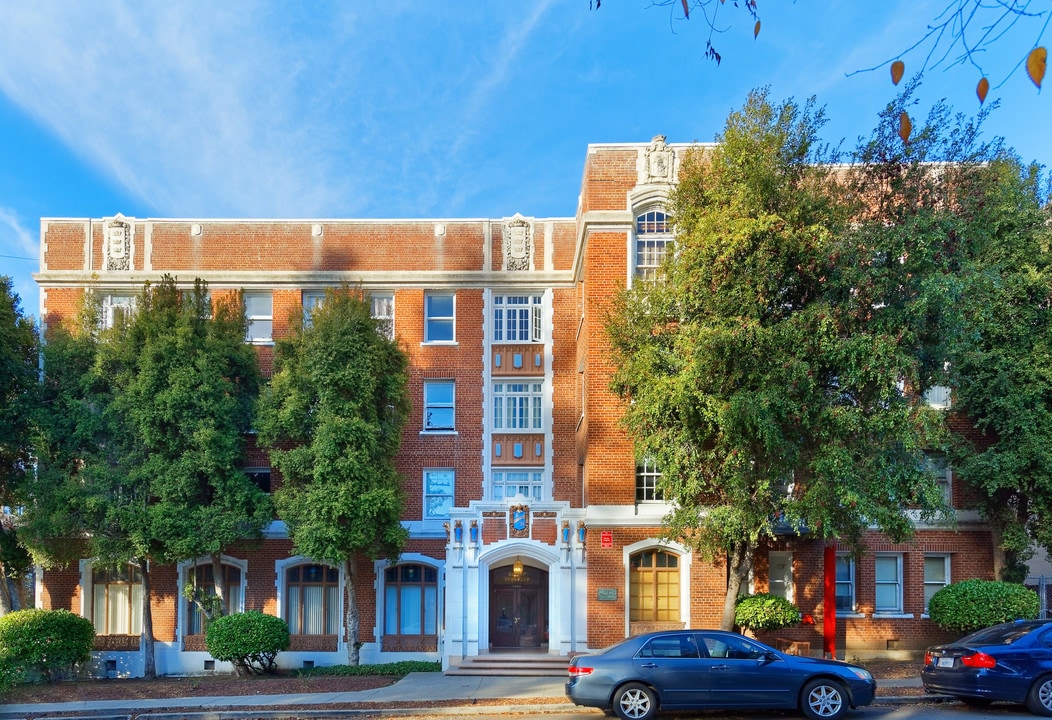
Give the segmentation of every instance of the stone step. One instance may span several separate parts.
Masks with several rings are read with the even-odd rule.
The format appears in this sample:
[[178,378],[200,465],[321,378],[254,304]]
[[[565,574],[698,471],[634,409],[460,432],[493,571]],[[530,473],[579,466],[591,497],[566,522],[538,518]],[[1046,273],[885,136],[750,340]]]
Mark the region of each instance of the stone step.
[[567,673],[568,657],[548,655],[514,655],[489,654],[466,658],[457,666],[449,668],[445,674],[450,675],[500,676],[511,677],[517,676],[536,677],[565,677]]

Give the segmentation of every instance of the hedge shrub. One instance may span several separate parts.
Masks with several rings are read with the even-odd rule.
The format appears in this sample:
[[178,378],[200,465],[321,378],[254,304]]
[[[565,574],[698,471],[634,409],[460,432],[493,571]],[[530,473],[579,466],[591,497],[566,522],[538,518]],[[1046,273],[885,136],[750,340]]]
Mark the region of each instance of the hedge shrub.
[[969,632],[1000,623],[1020,619],[1036,618],[1040,610],[1040,600],[1036,592],[1016,583],[973,579],[954,583],[939,590],[930,600],[928,613],[931,620],[942,628],[964,632]]
[[76,674],[78,664],[90,661],[95,635],[94,627],[90,621],[66,610],[27,609],[11,612],[0,618],[0,664],[8,681],[16,681],[20,679],[41,679],[47,681]]
[[759,593],[751,595],[739,597],[736,604],[735,617],[736,625],[754,632],[775,630],[796,625],[800,622],[801,614],[799,610],[793,603],[782,597],[771,595],[767,593]]
[[250,611],[215,618],[206,629],[205,642],[208,652],[217,660],[231,662],[238,675],[273,673],[276,669],[276,656],[281,651],[289,648],[290,636],[287,624],[283,619],[257,611]]

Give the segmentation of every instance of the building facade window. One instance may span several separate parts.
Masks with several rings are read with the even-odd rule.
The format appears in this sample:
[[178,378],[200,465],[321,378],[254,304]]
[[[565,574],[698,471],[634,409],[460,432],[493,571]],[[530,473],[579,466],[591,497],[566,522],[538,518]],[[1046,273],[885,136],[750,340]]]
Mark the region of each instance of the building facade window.
[[137,296],[130,294],[108,294],[102,300],[100,323],[102,328],[107,329],[120,325],[129,320],[136,306]]
[[424,431],[453,431],[455,427],[455,382],[451,380],[429,380],[424,382]]
[[455,478],[455,471],[451,469],[429,469],[424,471],[424,519],[448,519],[454,502]]
[[304,291],[302,295],[303,323],[304,327],[310,327],[312,324],[312,315],[316,309],[320,308],[324,304],[325,292],[309,291]]
[[513,296],[498,296],[493,297],[493,329],[494,343],[531,343],[543,341],[541,315],[541,307],[542,299],[540,295]]
[[100,567],[92,569],[92,621],[98,635],[136,635],[142,632],[142,606],[143,596],[141,570],[132,564],[126,564],[110,568]]
[[246,342],[255,343],[268,343],[272,341],[273,319],[273,301],[271,293],[245,292],[244,297],[245,309],[247,322],[246,335]]
[[630,556],[629,582],[630,602],[630,621],[650,622],[671,621],[680,621],[680,580],[679,557],[672,553],[660,550],[648,550]]
[[946,554],[925,554],[924,559],[924,612],[927,613],[931,598],[940,590],[950,584],[950,556]]
[[437,635],[438,615],[438,597],[437,570],[431,566],[419,564],[404,564],[386,568],[384,576],[384,635]]
[[659,485],[661,473],[653,459],[645,458],[636,468],[636,502],[663,501],[663,495]]
[[[242,611],[243,594],[241,569],[232,565],[222,564],[224,597],[223,602],[224,613],[230,614]],[[197,588],[199,597],[212,599],[216,594],[213,566],[209,563],[188,568],[189,580]],[[200,634],[205,632],[205,617],[197,603],[187,599],[186,634]]]
[[242,470],[253,484],[262,491],[269,494],[272,490],[271,483],[272,474],[270,468],[247,468]]
[[768,593],[794,602],[793,564],[793,557],[791,552],[783,551],[771,551],[768,555]]
[[929,468],[933,471],[937,485],[941,491],[943,500],[946,505],[952,505],[952,486],[951,482],[952,474],[948,459],[944,456],[935,454],[927,455],[927,461]]
[[877,554],[875,558],[875,599],[874,610],[878,613],[901,613],[903,609],[902,596],[902,554]]
[[286,592],[285,617],[292,635],[336,635],[339,629],[338,572],[335,568],[318,564],[306,564],[288,568],[285,572],[285,588]]
[[850,555],[838,554],[836,558],[835,575],[835,607],[838,612],[852,613],[856,612],[855,560]]
[[455,295],[451,293],[427,293],[425,297],[425,325],[424,342],[453,342],[455,338]]
[[377,321],[377,329],[380,334],[386,337],[390,340],[394,340],[394,315],[395,311],[394,300],[394,295],[390,294],[371,294],[370,298],[372,318]]
[[636,276],[645,280],[653,280],[657,278],[667,253],[668,244],[672,239],[671,224],[667,215],[663,211],[653,210],[637,216],[636,223],[635,272]]
[[533,470],[495,470],[492,474],[492,500],[500,500],[523,498],[536,501],[543,501],[543,474],[541,470],[531,469]]
[[502,382],[494,384],[494,428],[502,430],[543,430],[543,383],[539,381],[524,381],[522,382]]

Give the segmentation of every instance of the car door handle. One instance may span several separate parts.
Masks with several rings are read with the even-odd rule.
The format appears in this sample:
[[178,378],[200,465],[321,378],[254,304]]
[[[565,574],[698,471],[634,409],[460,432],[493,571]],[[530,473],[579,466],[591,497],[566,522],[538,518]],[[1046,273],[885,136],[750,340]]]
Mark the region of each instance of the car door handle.
[[651,662],[649,663],[645,663],[641,664],[641,667],[644,668],[648,669],[652,669],[657,667],[656,663]]
[[729,669],[729,666],[728,666],[724,664],[720,665],[717,665],[711,666],[711,670],[716,671],[725,671]]

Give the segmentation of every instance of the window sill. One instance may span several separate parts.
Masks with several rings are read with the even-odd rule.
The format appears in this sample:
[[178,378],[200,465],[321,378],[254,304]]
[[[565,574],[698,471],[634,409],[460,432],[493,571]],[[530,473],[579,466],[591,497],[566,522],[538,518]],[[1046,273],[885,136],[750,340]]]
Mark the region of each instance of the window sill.
[[424,340],[419,344],[424,347],[429,346],[457,346],[459,345],[458,341],[428,341]]
[[421,430],[419,434],[422,436],[455,436],[459,434],[457,430]]
[[848,619],[864,619],[867,617],[864,613],[850,612],[843,612],[837,611],[836,614],[837,619],[845,618]]
[[883,611],[877,611],[872,614],[872,619],[912,619],[916,616],[912,613],[907,613]]
[[247,341],[246,339],[245,344],[256,346],[274,346],[274,339],[252,339]]

